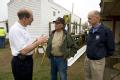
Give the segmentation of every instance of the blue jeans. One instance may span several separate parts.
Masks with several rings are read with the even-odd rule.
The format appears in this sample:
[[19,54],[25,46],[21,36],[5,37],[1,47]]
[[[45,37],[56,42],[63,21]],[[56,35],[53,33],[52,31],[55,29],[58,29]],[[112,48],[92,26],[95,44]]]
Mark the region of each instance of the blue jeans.
[[60,79],[61,80],[67,80],[67,60],[63,59],[63,57],[52,57],[51,60],[51,80],[57,80],[57,74],[59,71]]
[[0,48],[4,48],[5,46],[5,37],[0,37]]

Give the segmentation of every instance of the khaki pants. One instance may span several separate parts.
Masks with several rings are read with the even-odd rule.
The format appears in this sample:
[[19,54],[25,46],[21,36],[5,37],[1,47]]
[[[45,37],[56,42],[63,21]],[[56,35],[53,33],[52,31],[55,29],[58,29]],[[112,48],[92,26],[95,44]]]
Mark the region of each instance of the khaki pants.
[[86,57],[85,60],[85,80],[103,80],[103,77],[105,65],[105,58],[98,60],[91,60]]

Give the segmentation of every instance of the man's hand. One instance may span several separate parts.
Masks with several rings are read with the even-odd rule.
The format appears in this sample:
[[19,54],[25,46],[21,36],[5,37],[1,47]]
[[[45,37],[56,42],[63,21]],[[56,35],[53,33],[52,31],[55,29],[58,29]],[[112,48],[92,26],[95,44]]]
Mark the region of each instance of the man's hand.
[[37,37],[35,41],[31,44],[29,44],[21,50],[20,51],[21,54],[24,55],[28,53],[34,49],[38,46],[43,44],[47,42],[48,39],[47,36],[39,36],[41,37]]
[[39,36],[41,37],[37,37],[37,39],[36,39],[39,44],[40,45],[47,42],[48,41],[48,37],[46,36]]

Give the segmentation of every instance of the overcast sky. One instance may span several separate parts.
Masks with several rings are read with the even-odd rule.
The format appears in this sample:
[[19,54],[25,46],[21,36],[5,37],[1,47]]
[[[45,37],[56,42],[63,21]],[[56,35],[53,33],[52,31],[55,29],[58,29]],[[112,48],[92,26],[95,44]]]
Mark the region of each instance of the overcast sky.
[[[82,18],[82,20],[86,21],[87,19],[87,15],[89,11],[94,10],[99,10],[100,12],[100,9],[99,4],[101,0],[54,0],[56,3],[62,6],[71,11],[72,11],[72,3],[73,5],[73,12]],[[7,3],[11,0],[0,0],[0,22],[2,20],[6,20],[8,18]]]
[[72,2],[73,4],[73,13],[76,14],[82,18],[82,20],[86,21],[87,20],[87,16],[88,12],[92,10],[96,10],[100,11],[100,6],[99,5],[101,0],[54,0],[55,2],[61,5],[67,9],[71,11],[72,11]]

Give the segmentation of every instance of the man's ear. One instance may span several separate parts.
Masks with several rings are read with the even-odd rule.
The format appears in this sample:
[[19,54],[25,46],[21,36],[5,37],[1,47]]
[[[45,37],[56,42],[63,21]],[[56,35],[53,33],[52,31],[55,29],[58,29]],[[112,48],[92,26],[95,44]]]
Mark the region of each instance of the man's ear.
[[28,21],[29,18],[24,17],[23,20],[24,22]]
[[27,20],[24,18],[26,17],[22,18],[22,22],[23,21]]
[[26,20],[29,19],[25,17],[22,19]]

